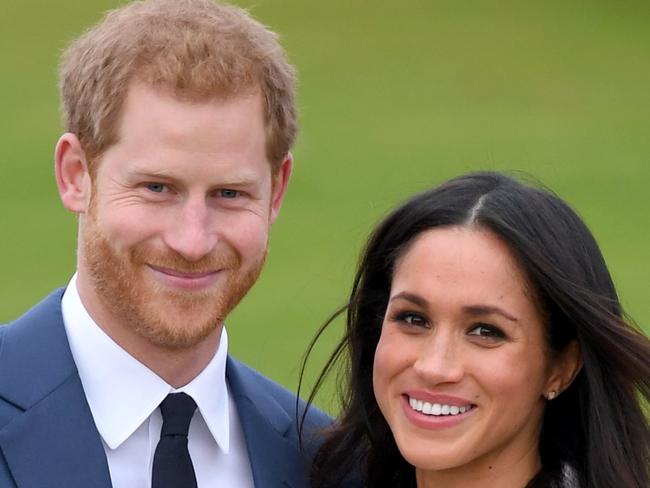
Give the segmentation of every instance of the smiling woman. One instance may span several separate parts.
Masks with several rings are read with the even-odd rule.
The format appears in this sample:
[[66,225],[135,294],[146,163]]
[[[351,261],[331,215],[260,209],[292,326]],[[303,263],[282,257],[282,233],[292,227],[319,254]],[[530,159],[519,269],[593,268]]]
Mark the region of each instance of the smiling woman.
[[505,244],[491,232],[471,226],[433,228],[419,235],[395,264],[389,300],[374,361],[374,389],[377,402],[393,434],[402,455],[417,468],[416,474],[421,486],[469,486],[471,481],[478,483],[492,480],[500,486],[522,487],[540,467],[536,446],[543,414],[546,394],[566,389],[580,366],[576,342],[554,357],[545,343],[542,313],[528,291],[527,279]]
[[360,264],[349,301],[346,334],[328,363],[311,397],[339,359],[346,359],[347,384],[342,392],[343,409],[336,426],[328,431],[313,470],[313,486],[329,487],[361,484],[372,487],[408,487],[599,488],[645,488],[649,486],[650,432],[642,404],[650,400],[650,340],[626,322],[605,262],[589,230],[570,207],[548,191],[526,186],[500,174],[477,173],[459,177],[414,198],[389,215],[372,234]]

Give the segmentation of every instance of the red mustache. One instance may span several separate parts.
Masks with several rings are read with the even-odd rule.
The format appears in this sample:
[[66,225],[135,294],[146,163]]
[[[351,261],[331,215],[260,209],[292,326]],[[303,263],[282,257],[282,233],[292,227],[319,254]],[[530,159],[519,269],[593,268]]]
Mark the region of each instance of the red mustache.
[[152,249],[148,246],[139,246],[133,249],[131,253],[131,261],[135,264],[144,264],[159,268],[167,269],[180,274],[203,274],[225,269],[235,269],[239,267],[241,262],[241,258],[239,254],[229,246],[224,245],[220,248],[200,259],[196,261],[189,261],[173,250],[165,251],[156,250]]

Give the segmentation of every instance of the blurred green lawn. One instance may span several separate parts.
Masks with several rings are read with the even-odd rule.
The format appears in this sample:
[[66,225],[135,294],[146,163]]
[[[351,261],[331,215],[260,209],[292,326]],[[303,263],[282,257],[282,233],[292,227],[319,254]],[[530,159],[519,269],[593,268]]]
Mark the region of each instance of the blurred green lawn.
[[[282,214],[273,231],[269,261],[259,283],[228,322],[232,353],[294,390],[300,358],[317,326],[346,299],[359,249],[374,222],[405,197],[462,172],[478,169],[515,170],[533,174],[574,205],[592,228],[604,251],[625,306],[635,320],[650,332],[650,302],[648,298],[650,233],[650,2],[631,0],[520,2],[467,2],[423,0],[384,1],[380,0],[240,0],[259,19],[281,33],[284,45],[300,73],[300,104],[302,133],[295,151],[296,171]],[[73,272],[75,256],[75,220],[59,204],[53,179],[52,152],[60,130],[56,84],[56,67],[61,49],[106,10],[121,2],[105,0],[5,0],[0,8],[0,147],[1,179],[0,206],[2,273],[0,284],[0,323],[12,319],[55,287],[65,284]],[[311,380],[339,332],[333,329],[314,354],[308,376]]]

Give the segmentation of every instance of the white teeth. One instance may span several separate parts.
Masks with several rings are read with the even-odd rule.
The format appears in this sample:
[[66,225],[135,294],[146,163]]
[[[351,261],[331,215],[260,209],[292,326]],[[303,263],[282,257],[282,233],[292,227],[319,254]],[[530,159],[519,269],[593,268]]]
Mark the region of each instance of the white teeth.
[[409,397],[409,404],[413,410],[420,412],[426,415],[441,416],[454,416],[465,413],[471,409],[471,405],[460,406],[444,404],[424,402],[411,397]]

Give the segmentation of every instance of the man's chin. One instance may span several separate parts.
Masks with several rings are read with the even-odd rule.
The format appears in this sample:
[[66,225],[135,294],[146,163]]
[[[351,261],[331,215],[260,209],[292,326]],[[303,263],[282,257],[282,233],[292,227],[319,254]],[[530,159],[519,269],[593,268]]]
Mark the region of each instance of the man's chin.
[[146,320],[133,325],[135,331],[149,343],[160,348],[172,350],[189,349],[201,343],[223,325],[223,319],[217,316],[207,317],[203,314],[195,316],[177,311],[169,311],[163,315],[150,315]]

